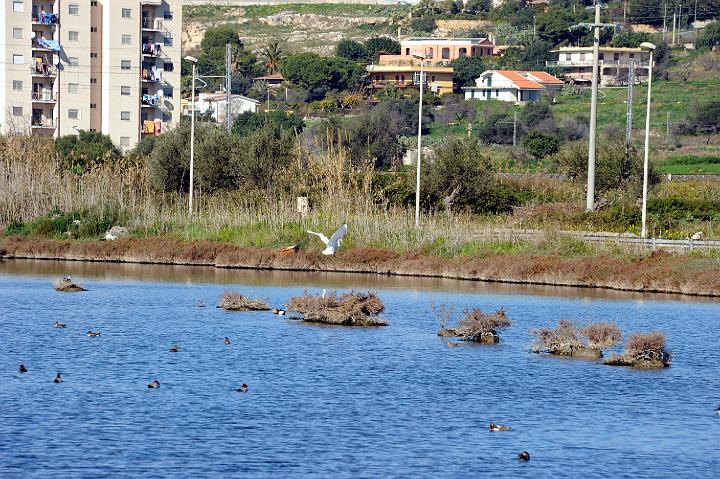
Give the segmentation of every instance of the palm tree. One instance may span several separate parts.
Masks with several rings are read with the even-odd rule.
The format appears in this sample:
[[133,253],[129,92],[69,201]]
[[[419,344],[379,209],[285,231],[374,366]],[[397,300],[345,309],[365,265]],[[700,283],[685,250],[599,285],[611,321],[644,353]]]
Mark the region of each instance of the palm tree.
[[280,65],[286,56],[280,47],[278,41],[273,41],[260,51],[260,57],[264,65],[267,70],[268,74],[273,74],[279,72]]

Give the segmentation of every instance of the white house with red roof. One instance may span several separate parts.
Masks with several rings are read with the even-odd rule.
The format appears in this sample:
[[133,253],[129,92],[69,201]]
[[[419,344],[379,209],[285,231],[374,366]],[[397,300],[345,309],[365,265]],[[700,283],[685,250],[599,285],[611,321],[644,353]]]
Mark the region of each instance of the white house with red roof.
[[538,101],[543,93],[553,94],[561,89],[564,82],[546,72],[534,71],[487,70],[476,79],[475,86],[463,87],[465,94],[465,99],[494,100],[514,102]]

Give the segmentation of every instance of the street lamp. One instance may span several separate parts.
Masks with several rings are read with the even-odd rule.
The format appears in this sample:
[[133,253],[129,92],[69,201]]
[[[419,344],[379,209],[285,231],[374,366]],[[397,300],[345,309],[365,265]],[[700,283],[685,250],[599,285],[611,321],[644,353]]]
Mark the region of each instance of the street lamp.
[[649,51],[650,55],[648,69],[648,89],[646,115],[645,135],[644,154],[643,177],[642,208],[642,223],[641,238],[647,238],[647,201],[648,179],[649,134],[650,126],[651,89],[652,85],[653,53],[657,45],[647,42],[642,42],[639,47],[644,51]]
[[415,225],[418,229],[420,225],[420,186],[421,164],[421,145],[422,123],[423,86],[424,61],[426,58],[425,54],[415,53],[413,57],[420,60],[420,65],[419,88],[420,92],[419,97],[418,132],[418,145],[417,154],[416,177],[416,197],[415,201],[416,205],[415,218]]
[[195,93],[196,71],[197,58],[190,56],[185,56],[184,59],[192,63],[192,75],[191,98],[191,128],[190,151],[190,167],[189,190],[189,216],[191,216],[193,211],[194,170],[194,135],[195,113]]

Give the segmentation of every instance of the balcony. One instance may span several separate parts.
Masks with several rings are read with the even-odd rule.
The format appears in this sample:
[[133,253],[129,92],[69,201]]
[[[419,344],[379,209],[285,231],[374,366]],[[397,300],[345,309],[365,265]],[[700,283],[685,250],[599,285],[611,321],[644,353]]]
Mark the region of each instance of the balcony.
[[162,56],[162,51],[160,43],[143,43],[141,49],[143,57],[154,57],[156,58]]
[[147,94],[143,94],[141,98],[141,108],[161,108],[162,97],[158,94],[152,95]]
[[141,29],[145,31],[160,31],[164,30],[163,25],[163,17],[150,17],[146,16],[142,18]]
[[33,117],[31,120],[31,127],[34,129],[54,129],[55,127],[54,122],[52,118],[37,118]]
[[55,77],[57,74],[57,68],[53,65],[46,62],[38,62],[36,58],[35,65],[31,67],[32,76],[51,77]]
[[147,83],[162,83],[162,75],[161,71],[154,70],[143,67],[141,71],[141,81]]
[[[622,59],[620,60],[599,60],[599,66],[602,68],[608,67],[617,68],[629,68],[631,63],[634,63],[636,68],[646,68],[650,65],[648,61],[643,61],[627,59]],[[568,60],[561,61],[546,61],[546,67],[565,68],[593,67],[593,61],[591,60],[576,61]]]
[[38,31],[32,31],[35,35],[31,42],[33,50],[50,52],[53,51],[60,51],[60,46],[58,41],[52,39],[48,39],[44,37],[42,33]]
[[53,27],[59,25],[59,15],[54,13],[48,13],[41,11],[33,11],[32,18],[32,25],[37,26],[44,25]]
[[55,94],[51,91],[32,91],[32,101],[36,103],[56,103]]

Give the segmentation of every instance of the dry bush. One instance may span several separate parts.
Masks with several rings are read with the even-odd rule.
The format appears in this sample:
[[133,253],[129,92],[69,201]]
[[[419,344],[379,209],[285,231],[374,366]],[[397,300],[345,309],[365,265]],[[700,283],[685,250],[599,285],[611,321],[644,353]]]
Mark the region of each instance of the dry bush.
[[648,351],[656,351],[663,350],[665,346],[665,334],[659,331],[653,331],[648,333],[634,333],[629,336],[626,346],[625,352],[631,354],[636,354]]
[[603,323],[597,323],[589,322],[582,330],[582,334],[587,338],[588,348],[599,350],[601,351],[615,346],[619,341],[622,335],[620,328],[613,322]]
[[477,308],[470,310],[466,310],[463,317],[458,322],[458,326],[452,330],[456,335],[469,341],[486,342],[495,342],[499,341],[498,331],[510,326],[511,322],[502,308],[493,314],[486,314]]
[[432,314],[438,325],[439,329],[439,335],[444,335],[440,333],[446,332],[446,326],[451,320],[454,313],[454,306],[443,303],[444,304],[431,305]]
[[389,324],[385,320],[377,317],[384,309],[384,305],[381,299],[371,292],[365,293],[347,293],[338,297],[336,292],[332,292],[323,297],[319,295],[311,295],[306,292],[301,296],[292,297],[287,304],[287,309],[301,314],[305,322],[315,322],[334,325],[355,326],[383,326]]
[[622,355],[614,355],[604,363],[608,365],[628,366],[644,368],[665,367],[670,365],[673,354],[665,349],[665,334],[659,331],[653,331],[646,333],[634,333],[629,336],[625,349]]
[[251,299],[244,296],[240,292],[225,291],[218,306],[220,308],[231,311],[262,311],[269,310],[270,308],[267,302],[259,299]]
[[539,329],[531,329],[530,334],[535,337],[535,342],[532,349],[537,352],[545,351],[551,354],[572,356],[574,352],[584,347],[581,329],[571,321],[567,320],[560,320],[554,329],[546,327]]

